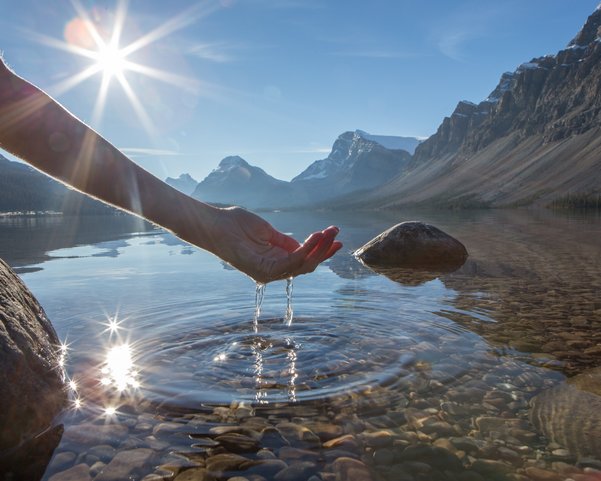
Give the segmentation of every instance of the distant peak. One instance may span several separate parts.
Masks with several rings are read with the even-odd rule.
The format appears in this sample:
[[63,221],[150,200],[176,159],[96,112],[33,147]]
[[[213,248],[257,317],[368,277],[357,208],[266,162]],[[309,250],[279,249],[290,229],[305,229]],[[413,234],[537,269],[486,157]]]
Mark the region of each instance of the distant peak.
[[223,168],[244,167],[248,167],[248,163],[243,159],[239,156],[230,156],[226,157],[220,162],[219,167]]

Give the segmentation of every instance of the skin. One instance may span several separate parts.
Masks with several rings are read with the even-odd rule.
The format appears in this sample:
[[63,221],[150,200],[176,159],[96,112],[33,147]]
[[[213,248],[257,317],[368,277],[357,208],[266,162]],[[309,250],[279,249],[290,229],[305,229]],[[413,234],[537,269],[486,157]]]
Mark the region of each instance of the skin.
[[141,168],[92,129],[74,116],[48,95],[10,70],[0,57],[0,147],[27,162],[39,170],[73,188],[118,208],[139,216],[170,231],[185,241],[211,252],[258,282],[263,283],[309,273],[340,249],[342,244],[334,239],[340,230],[333,226],[312,234],[302,243],[278,231],[262,218],[240,207],[218,208],[196,200],[178,191]]

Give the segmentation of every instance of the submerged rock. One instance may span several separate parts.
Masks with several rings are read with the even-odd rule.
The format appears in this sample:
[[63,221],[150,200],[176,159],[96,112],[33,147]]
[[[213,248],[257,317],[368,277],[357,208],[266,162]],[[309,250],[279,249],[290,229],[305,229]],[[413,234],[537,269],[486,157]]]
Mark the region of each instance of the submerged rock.
[[59,366],[60,357],[59,340],[50,322],[39,304],[29,290],[7,264],[0,260],[0,393],[0,451],[15,446],[47,429],[54,418],[66,404],[67,399],[62,370]]
[[566,382],[542,392],[531,400],[531,421],[547,438],[566,448],[573,454],[579,456],[590,456],[601,460],[601,368],[594,368],[572,378]]
[[354,254],[367,265],[372,266],[391,268],[391,267],[441,269],[456,269],[464,263],[468,256],[466,248],[457,240],[434,226],[418,221],[411,221],[398,224],[383,232],[358,249]]

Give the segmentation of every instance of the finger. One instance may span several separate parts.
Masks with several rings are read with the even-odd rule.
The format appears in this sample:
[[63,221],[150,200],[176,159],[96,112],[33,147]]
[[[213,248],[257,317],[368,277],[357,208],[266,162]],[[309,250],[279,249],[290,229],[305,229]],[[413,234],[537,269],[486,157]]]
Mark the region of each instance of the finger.
[[313,251],[309,255],[307,261],[319,263],[325,260],[326,256],[333,244],[335,238],[339,231],[340,230],[336,227],[331,226],[323,231],[323,238]]
[[337,251],[341,249],[343,245],[342,243],[338,241],[333,241],[332,245],[322,261],[323,263],[323,260],[326,260],[333,256]]
[[274,229],[270,238],[269,243],[274,246],[279,247],[289,252],[292,252],[299,248],[301,244],[293,238]]
[[288,277],[296,275],[296,272],[303,264],[308,255],[312,252],[322,239],[324,235],[322,232],[317,232],[310,235],[304,243],[286,257],[279,260],[273,267],[273,273],[274,278],[279,278]]

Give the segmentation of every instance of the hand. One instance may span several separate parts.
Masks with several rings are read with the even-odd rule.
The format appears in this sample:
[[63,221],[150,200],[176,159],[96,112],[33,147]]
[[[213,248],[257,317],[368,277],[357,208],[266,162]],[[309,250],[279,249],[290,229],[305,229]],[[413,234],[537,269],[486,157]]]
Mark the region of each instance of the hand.
[[263,283],[313,272],[320,263],[329,258],[342,247],[341,243],[334,240],[340,229],[332,226],[320,232],[313,233],[301,244],[292,238],[276,230],[266,221],[260,217],[239,207],[233,208],[221,209],[211,233],[213,247],[210,250],[222,259],[258,282]]

